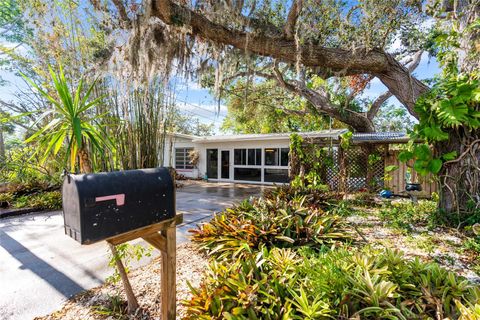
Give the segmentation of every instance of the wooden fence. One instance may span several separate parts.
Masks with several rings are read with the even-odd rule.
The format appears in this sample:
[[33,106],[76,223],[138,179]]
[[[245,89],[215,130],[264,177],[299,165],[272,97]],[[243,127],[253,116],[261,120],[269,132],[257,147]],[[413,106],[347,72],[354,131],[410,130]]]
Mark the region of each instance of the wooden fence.
[[405,191],[405,184],[406,186],[405,178],[407,171],[410,166],[410,170],[412,177],[412,181],[417,181],[421,182],[422,186],[422,194],[425,196],[430,197],[433,192],[438,192],[438,185],[436,181],[431,176],[423,177],[420,176],[412,169],[410,163],[408,167],[407,164],[398,160],[398,154],[401,152],[397,150],[389,150],[385,157],[385,167],[394,165],[398,167],[398,169],[389,173],[391,180],[387,180],[385,183],[386,187],[387,187],[395,193],[401,193]]

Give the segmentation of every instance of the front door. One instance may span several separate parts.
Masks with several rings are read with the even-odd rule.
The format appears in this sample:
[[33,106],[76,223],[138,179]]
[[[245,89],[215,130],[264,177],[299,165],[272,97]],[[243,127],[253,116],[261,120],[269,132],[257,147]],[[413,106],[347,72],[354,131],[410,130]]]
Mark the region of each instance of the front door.
[[230,151],[228,150],[222,150],[221,153],[221,179],[225,179],[229,180],[230,178]]
[[208,179],[217,179],[218,177],[218,149],[208,149],[206,150],[207,154],[207,175]]

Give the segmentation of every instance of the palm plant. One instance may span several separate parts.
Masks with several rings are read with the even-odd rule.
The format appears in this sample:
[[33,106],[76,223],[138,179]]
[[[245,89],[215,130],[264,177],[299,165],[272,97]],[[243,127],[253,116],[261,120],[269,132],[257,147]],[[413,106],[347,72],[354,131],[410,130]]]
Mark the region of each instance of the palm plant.
[[88,118],[88,111],[96,106],[102,101],[103,96],[92,100],[89,100],[96,82],[95,80],[81,98],[84,88],[84,81],[81,79],[75,91],[70,89],[61,66],[57,75],[49,65],[49,71],[54,87],[54,94],[50,94],[41,88],[29,78],[23,75],[27,82],[33,87],[46,99],[52,104],[52,109],[45,111],[34,124],[38,123],[50,116],[50,121],[26,140],[27,143],[34,141],[38,142],[40,146],[39,150],[44,150],[42,161],[43,163],[50,154],[57,155],[64,143],[67,145],[67,153],[70,159],[70,168],[74,172],[78,160],[80,172],[84,173],[93,172],[90,157],[87,147],[90,144],[92,148],[96,148],[102,153],[105,147],[109,148],[113,145],[110,140],[98,124],[95,118]]

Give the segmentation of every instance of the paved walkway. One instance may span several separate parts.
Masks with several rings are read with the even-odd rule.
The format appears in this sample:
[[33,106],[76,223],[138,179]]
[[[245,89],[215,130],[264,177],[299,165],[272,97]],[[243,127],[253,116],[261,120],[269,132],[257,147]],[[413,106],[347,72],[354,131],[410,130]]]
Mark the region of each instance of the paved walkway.
[[[8,319],[23,320],[50,313],[58,309],[65,300],[80,291],[98,286],[112,273],[108,266],[108,249],[105,242],[82,246],[64,234],[62,213],[58,212],[39,213],[2,219],[0,221],[0,320]],[[184,213],[184,223],[177,230],[178,243],[187,241],[188,231],[198,223],[209,219],[213,213],[250,196],[260,194],[263,187],[259,186],[221,183],[188,182],[186,186],[177,190],[177,211]],[[145,258],[136,265],[146,264],[150,259]]]

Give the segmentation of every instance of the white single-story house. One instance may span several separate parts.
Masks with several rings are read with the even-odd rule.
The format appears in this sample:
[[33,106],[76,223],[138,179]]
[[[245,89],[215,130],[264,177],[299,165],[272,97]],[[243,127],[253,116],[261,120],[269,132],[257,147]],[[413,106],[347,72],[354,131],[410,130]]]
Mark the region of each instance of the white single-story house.
[[[203,178],[213,181],[235,182],[265,184],[282,183],[288,182],[290,133],[260,134],[244,134],[232,135],[198,136],[174,133],[169,135],[165,145],[164,164],[176,169],[178,173],[191,178]],[[302,132],[296,133],[304,137],[319,138],[331,138],[336,141],[341,134],[345,133],[347,129],[331,130],[309,132]],[[192,149],[199,153],[199,161],[196,169],[190,162],[189,153]]]

